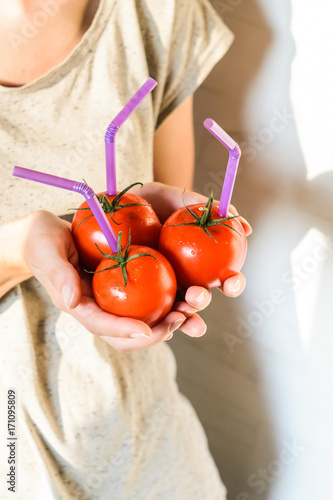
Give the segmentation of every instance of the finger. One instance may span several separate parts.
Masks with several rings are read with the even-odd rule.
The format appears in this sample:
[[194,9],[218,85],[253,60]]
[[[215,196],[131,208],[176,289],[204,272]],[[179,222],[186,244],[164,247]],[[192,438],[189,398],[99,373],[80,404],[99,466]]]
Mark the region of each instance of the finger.
[[182,314],[175,312],[171,312],[157,325],[152,328],[152,336],[149,338],[140,338],[134,339],[122,338],[114,338],[102,336],[103,339],[119,352],[127,353],[142,349],[148,348],[171,338],[174,331],[178,329],[182,325],[186,318]]
[[159,341],[168,340],[172,337],[173,333],[178,329],[179,329],[186,319],[185,315],[180,312],[176,311],[172,311],[167,315],[166,315],[160,323],[153,328],[153,335],[159,339]]
[[180,330],[184,333],[192,337],[199,337],[203,336],[206,332],[207,328],[207,326],[203,319],[197,314],[195,314],[190,317],[181,325]]
[[243,228],[246,235],[247,236],[249,236],[252,232],[252,228],[250,224],[248,223],[246,219],[245,219],[241,216],[239,214],[235,207],[233,205],[229,205],[229,210],[233,215],[237,215],[239,216],[238,219],[242,225]]
[[186,318],[191,316],[197,312],[197,309],[191,306],[186,302],[182,301],[178,301],[180,302],[175,303],[173,307],[173,310],[176,311],[181,312]]
[[218,289],[227,296],[230,297],[238,297],[244,291],[246,284],[246,280],[243,274],[239,273],[238,273],[224,281],[223,286]]
[[117,316],[109,313],[101,309],[97,304],[93,298],[87,296],[83,296],[79,304],[76,308],[71,310],[71,315],[85,327],[89,331],[98,336],[110,338],[123,338],[135,340],[146,340],[152,338],[152,329],[145,323],[136,319]]
[[189,305],[197,310],[202,310],[208,306],[211,301],[212,297],[211,293],[208,289],[198,286],[192,286],[187,289],[185,296],[185,300]]
[[82,293],[80,279],[79,275],[71,263],[60,257],[59,253],[50,251],[48,254],[49,258],[48,265],[44,266],[42,262],[39,266],[31,266],[32,271],[36,277],[46,289],[57,307],[63,310],[75,308],[80,302]]
[[79,275],[77,271],[79,257],[71,235],[70,225],[61,220],[57,217],[50,213],[45,211],[39,211],[32,214],[29,225],[32,236],[26,239],[24,247],[23,254],[28,266],[36,277],[46,289],[50,295],[55,305],[61,309],[68,309],[77,306],[81,298],[81,287]]

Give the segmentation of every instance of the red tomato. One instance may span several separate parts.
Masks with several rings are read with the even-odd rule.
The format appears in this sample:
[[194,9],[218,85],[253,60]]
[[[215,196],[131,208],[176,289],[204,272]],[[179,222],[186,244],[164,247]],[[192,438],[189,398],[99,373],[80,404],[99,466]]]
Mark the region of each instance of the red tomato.
[[[150,204],[142,198],[133,194],[124,191],[115,195],[106,195],[106,193],[100,193],[97,195],[114,231],[118,235],[120,230],[122,234],[121,246],[125,247],[127,245],[129,229],[131,230],[132,243],[157,248],[159,235],[162,226],[156,214]],[[80,257],[80,261],[87,270],[95,270],[101,260],[102,256],[95,244],[98,245],[102,252],[106,253],[110,253],[110,248],[96,220],[91,211],[86,200],[75,213],[72,223],[72,230],[74,241]],[[115,207],[111,206],[116,198]]]
[[[242,226],[237,218],[231,218],[223,221],[218,214],[218,207],[214,205],[210,207],[207,202],[206,206],[202,204],[196,204],[180,208],[168,218],[161,230],[159,244],[159,251],[165,255],[173,267],[175,271],[179,285],[186,288],[195,285],[211,288],[221,286],[225,280],[240,271],[246,257],[247,243],[246,236]],[[207,207],[210,212],[205,223],[202,218],[207,216]],[[188,209],[192,210],[193,216]],[[216,224],[217,219],[221,221]],[[199,224],[200,219],[203,225]]]
[[[176,276],[168,260],[157,250],[145,246],[131,245],[126,248],[123,258],[125,262],[124,269],[120,266],[109,269],[118,263],[110,258],[103,258],[93,276],[92,284],[94,296],[96,301],[102,309],[115,315],[134,318],[145,322],[150,326],[157,324],[171,309],[174,303],[177,289]],[[116,260],[122,254],[117,253],[112,254]]]

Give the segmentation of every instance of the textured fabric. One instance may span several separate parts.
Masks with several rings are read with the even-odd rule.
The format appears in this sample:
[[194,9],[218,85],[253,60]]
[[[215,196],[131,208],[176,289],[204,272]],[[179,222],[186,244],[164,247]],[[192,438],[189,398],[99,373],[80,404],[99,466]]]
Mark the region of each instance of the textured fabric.
[[[5,427],[1,426],[0,474],[0,498],[28,499],[197,500],[221,500],[225,498],[225,490],[207,447],[206,437],[190,404],[179,392],[175,380],[176,369],[172,352],[165,344],[129,354],[120,354],[100,339],[89,333],[71,317],[55,308],[41,285],[33,278],[10,291],[0,302],[0,405],[4,404],[3,396],[11,386],[18,392],[17,491],[15,495],[7,491],[6,476],[8,470]],[[119,131],[116,138],[117,185],[121,188],[135,181],[146,182],[152,180],[153,133],[165,117],[198,87],[231,43],[232,35],[205,0],[117,0],[102,0],[92,24],[77,47],[63,63],[38,80],[20,88],[0,88],[0,168],[3,193],[1,200],[1,223],[38,208],[62,215],[82,202],[80,195],[11,177],[13,166],[18,165],[78,180],[85,179],[95,191],[105,191],[104,133],[111,120],[149,76],[154,77],[159,84]],[[0,415],[7,414],[4,406]]]

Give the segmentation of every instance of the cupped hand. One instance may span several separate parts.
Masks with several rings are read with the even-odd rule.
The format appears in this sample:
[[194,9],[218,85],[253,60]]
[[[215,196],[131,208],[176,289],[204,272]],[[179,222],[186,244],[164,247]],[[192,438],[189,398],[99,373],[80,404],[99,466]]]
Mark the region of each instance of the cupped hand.
[[[246,285],[246,281],[245,276],[241,273],[237,273],[223,282],[222,287],[217,288],[227,296],[233,298],[238,297],[244,290]],[[242,226],[247,237],[252,233],[252,229],[250,225],[243,217],[239,216],[238,219]],[[229,211],[234,215],[239,215],[236,209],[233,205],[229,205]]]
[[[151,203],[162,223],[175,211],[179,208],[183,206],[183,189],[173,186],[168,186],[164,184],[155,182],[145,184],[142,188],[137,187],[132,190]],[[224,281],[223,285],[218,288],[224,295],[233,298],[237,297],[244,291],[246,284],[245,276],[239,272]],[[193,306],[193,309],[200,310],[205,309],[211,300],[210,291],[199,287],[189,287],[186,299],[189,305]],[[186,191],[185,196],[185,201],[187,205],[198,203],[206,203],[208,198],[198,193],[191,191]],[[238,219],[242,225],[246,236],[250,235],[252,231],[250,224],[240,215]],[[197,324],[197,318],[193,318],[193,322],[187,321],[183,324],[182,331],[188,330],[184,333],[190,333],[192,323]],[[196,295],[203,298],[203,303],[200,307],[196,307],[196,301],[192,302],[192,298]],[[235,207],[231,204],[228,210],[234,215],[239,215]],[[216,201],[217,205],[220,202]]]
[[[80,270],[78,253],[74,244],[69,223],[46,211],[39,211],[31,214],[26,218],[25,231],[21,238],[22,254],[26,266],[41,283],[47,291],[56,307],[70,314],[90,332],[102,338],[119,352],[128,352],[148,347],[171,338],[173,333],[177,329],[192,337],[200,337],[206,332],[206,325],[197,312],[207,307],[211,300],[211,292],[205,288],[193,286],[186,290],[175,304],[172,311],[157,325],[151,328],[143,322],[135,319],[116,316],[102,310],[94,300],[91,284],[91,277]],[[170,213],[182,205],[182,189],[166,187],[157,183],[150,183],[148,191],[161,202],[163,198],[157,194],[160,189],[165,193],[164,199],[169,201],[169,209]],[[224,282],[220,290],[229,297],[236,297],[241,294],[245,286],[245,278],[242,273],[238,273]],[[188,204],[207,200],[206,198],[195,193],[189,193],[190,199]],[[251,227],[241,216],[240,220],[247,235],[251,234]],[[233,214],[237,214],[235,207],[229,207]],[[164,213],[168,205],[164,200],[163,207]]]
[[[187,298],[178,302],[173,310],[158,324],[151,328],[143,322],[135,319],[116,316],[104,311],[99,307],[94,299],[91,284],[91,277],[79,268],[79,257],[73,241],[70,224],[47,211],[39,211],[31,214],[26,218],[24,234],[21,238],[22,255],[26,266],[45,288],[56,307],[68,313],[86,328],[89,332],[102,338],[119,352],[129,352],[137,349],[146,348],[170,338],[173,332],[182,325],[187,323],[183,331],[192,336],[201,336],[205,331],[205,326],[202,320],[196,313],[210,298],[205,295],[210,293],[204,290],[205,298],[197,297],[197,290],[189,290]],[[200,289],[199,295],[203,293]]]
[[[197,312],[206,308],[209,304],[211,300],[211,294],[210,290],[197,286],[192,286],[182,293],[182,300],[176,303],[174,309],[183,313],[186,318],[179,328],[183,332],[192,337],[198,337],[203,335],[206,330],[206,326],[204,322]],[[151,203],[162,223],[175,211],[179,208],[183,206],[183,189],[175,186],[168,186],[164,184],[155,182],[145,184],[141,189],[137,187],[132,190]],[[233,298],[237,297],[244,291],[246,284],[245,276],[239,272],[224,281],[223,285],[217,288],[228,297]],[[207,203],[207,197],[191,191],[186,191],[185,196],[185,201],[187,205],[198,203]],[[252,230],[250,225],[243,217],[238,216],[247,237],[251,234]],[[235,207],[230,204],[229,211],[234,215],[239,215]]]

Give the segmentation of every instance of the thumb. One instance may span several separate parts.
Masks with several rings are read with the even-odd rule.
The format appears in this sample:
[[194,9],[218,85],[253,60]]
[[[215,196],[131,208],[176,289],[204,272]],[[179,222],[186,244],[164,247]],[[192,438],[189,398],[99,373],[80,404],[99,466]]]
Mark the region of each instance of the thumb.
[[224,281],[223,286],[218,288],[227,296],[230,297],[238,297],[244,290],[246,285],[246,281],[245,276],[241,273],[236,273],[236,274],[230,277]]
[[70,242],[68,245],[47,245],[47,252],[43,252],[43,254],[39,254],[39,259],[34,259],[34,264],[30,263],[31,270],[40,283],[44,286],[51,298],[55,306],[62,310],[74,309],[79,303],[81,299],[82,293],[80,277],[76,269],[78,265],[78,255],[74,243]]
[[49,265],[46,270],[45,270],[40,267],[31,268],[34,274],[47,291],[51,298],[55,306],[62,310],[71,309],[77,307],[81,299],[82,293],[80,279],[79,275],[71,263],[58,258],[52,260],[52,265]]
[[81,280],[77,270],[78,268],[79,256],[71,235],[65,242],[62,240],[63,245],[59,245],[58,248],[54,247],[55,252],[53,257],[52,264],[48,271],[48,275],[56,293],[57,294],[61,293],[62,302],[66,309],[72,309],[78,306],[80,302],[82,294]]
[[75,308],[79,304],[82,294],[79,275],[70,263],[63,268],[61,272],[57,272],[57,277],[55,281],[55,286],[57,290],[61,291],[61,296],[65,306],[67,309],[71,309]]
[[70,224],[62,220],[50,212],[44,211],[38,211],[31,214],[24,235],[21,252],[22,258],[38,280],[44,287],[50,296],[55,306],[63,310],[71,309],[75,307],[79,304],[82,294],[80,277],[77,271],[79,257],[72,237]]

